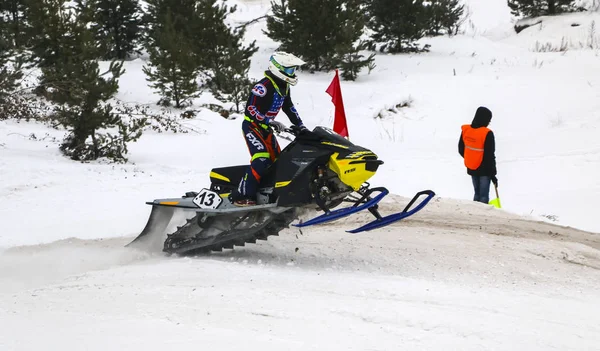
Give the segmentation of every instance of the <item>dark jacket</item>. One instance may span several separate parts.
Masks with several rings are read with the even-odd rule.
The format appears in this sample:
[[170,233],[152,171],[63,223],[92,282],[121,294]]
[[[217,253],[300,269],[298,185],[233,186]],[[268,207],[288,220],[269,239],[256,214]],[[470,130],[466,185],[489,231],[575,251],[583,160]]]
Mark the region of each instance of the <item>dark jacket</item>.
[[[493,133],[490,129],[486,137],[484,145],[484,154],[482,164],[475,170],[471,170],[467,168],[467,172],[469,175],[482,176],[487,176],[491,177],[497,175],[495,152],[495,138]],[[492,112],[488,109],[484,107],[479,107],[477,110],[470,127],[474,128],[487,127],[492,119]],[[465,146],[462,132],[458,144],[459,153],[463,158]]]
[[280,110],[283,110],[293,124],[299,126],[303,124],[301,119],[291,99],[289,85],[266,70],[265,77],[256,83],[253,87],[246,105],[245,116],[249,117],[252,121],[258,124],[264,124],[268,125],[276,117]]

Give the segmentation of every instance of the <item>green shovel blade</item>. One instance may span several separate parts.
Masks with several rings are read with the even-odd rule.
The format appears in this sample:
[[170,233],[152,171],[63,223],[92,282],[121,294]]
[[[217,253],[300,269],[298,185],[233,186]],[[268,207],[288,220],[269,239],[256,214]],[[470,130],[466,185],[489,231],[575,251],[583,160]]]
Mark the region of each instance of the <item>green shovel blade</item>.
[[490,199],[489,204],[492,205],[497,208],[501,208],[501,206],[500,199],[498,198],[492,200],[491,201]]

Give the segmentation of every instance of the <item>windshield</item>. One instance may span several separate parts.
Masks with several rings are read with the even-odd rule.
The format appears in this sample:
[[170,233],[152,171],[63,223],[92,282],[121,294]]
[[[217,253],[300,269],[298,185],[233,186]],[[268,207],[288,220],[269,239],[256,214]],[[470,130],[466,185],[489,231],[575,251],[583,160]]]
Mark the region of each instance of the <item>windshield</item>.
[[348,140],[344,138],[330,129],[325,127],[319,126],[314,128],[313,132],[320,138],[324,140],[330,141],[341,145],[349,146],[353,146],[353,144]]

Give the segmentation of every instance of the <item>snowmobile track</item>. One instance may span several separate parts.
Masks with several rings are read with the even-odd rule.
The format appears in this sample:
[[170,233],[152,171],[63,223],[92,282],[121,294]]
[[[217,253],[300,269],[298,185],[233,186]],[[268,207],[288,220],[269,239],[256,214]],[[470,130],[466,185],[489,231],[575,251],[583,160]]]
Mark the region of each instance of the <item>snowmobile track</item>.
[[[267,241],[269,236],[279,236],[279,232],[284,229],[289,227],[292,221],[296,219],[295,210],[291,210],[293,213],[284,213],[270,221],[267,222],[251,234],[246,230],[238,230],[220,234],[215,237],[196,239],[193,233],[203,230],[194,219],[188,219],[186,225],[179,227],[174,233],[169,235],[166,242],[164,251],[172,254],[176,254],[184,256],[190,255],[207,254],[211,252],[221,252],[225,249],[233,249],[237,246],[244,246],[247,244],[254,244],[259,240]],[[177,241],[170,241],[170,238],[176,239],[178,237],[184,237]]]

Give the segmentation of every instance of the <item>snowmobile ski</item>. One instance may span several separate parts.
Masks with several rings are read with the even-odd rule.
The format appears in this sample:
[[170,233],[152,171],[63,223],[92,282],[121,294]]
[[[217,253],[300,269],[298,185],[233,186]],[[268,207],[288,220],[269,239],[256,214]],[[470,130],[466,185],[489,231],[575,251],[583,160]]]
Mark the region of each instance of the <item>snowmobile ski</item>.
[[[434,191],[429,190],[425,190],[416,194],[402,212],[397,213],[389,215],[385,217],[379,217],[375,215],[377,217],[375,220],[355,229],[347,231],[349,233],[359,233],[364,231],[368,231],[386,226],[410,216],[411,216],[421,210],[435,195]],[[416,201],[421,195],[427,195],[427,197],[411,210],[409,209]]]
[[[312,225],[321,224],[339,219],[361,211],[368,208],[373,208],[380,201],[389,193],[387,189],[382,187],[380,188],[369,189],[369,194],[364,195],[361,199],[357,200],[353,206],[348,207],[331,211],[327,211],[323,214],[319,216],[298,224],[293,224],[293,226],[300,227],[304,227]],[[374,197],[361,204],[361,201],[366,199],[372,191],[380,191],[381,193]]]

